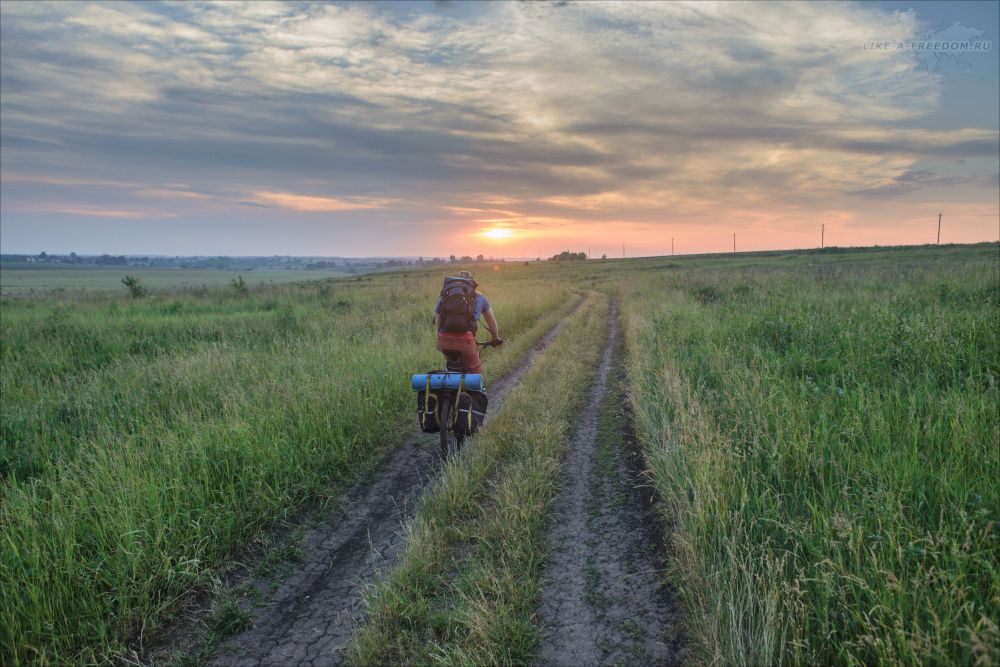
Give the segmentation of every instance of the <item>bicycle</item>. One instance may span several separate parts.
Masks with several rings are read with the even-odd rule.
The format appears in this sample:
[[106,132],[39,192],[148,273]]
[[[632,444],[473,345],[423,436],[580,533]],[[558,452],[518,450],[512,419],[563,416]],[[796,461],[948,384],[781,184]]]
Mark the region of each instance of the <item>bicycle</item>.
[[[442,458],[446,460],[452,454],[458,451],[462,446],[467,435],[467,426],[458,424],[456,417],[452,413],[456,403],[456,398],[463,385],[461,378],[456,389],[448,388],[448,380],[444,381],[443,388],[438,391],[439,411],[439,444]],[[443,376],[465,375],[460,353],[452,351],[443,352],[446,358],[446,371]],[[502,345],[502,341],[476,342],[480,348],[495,347]]]

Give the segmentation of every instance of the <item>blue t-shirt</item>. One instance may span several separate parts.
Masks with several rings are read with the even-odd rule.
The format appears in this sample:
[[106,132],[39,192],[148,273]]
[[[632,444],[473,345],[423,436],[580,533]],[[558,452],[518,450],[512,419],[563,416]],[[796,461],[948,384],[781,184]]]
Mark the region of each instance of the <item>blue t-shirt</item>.
[[[482,313],[490,308],[490,304],[485,296],[477,293],[476,297],[476,301],[473,313],[473,320],[477,325]],[[440,296],[435,308],[435,314],[439,314],[442,300]],[[438,331],[444,331],[442,329]]]

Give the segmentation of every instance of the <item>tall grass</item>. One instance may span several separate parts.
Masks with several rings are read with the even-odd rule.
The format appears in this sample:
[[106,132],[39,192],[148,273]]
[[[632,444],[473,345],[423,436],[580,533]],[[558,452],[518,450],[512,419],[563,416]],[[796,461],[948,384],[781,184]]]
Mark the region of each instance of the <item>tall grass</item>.
[[1000,361],[1000,290],[995,250],[985,262],[912,264],[905,256],[848,269],[820,261],[811,268],[722,271],[682,271],[635,280],[628,310],[632,401],[657,485],[675,525],[674,574],[688,608],[690,629],[707,662],[733,664],[820,663],[989,664],[1000,662]]
[[[304,502],[371,471],[387,448],[413,427],[409,373],[439,364],[430,318],[441,275],[426,272],[252,291],[244,297],[227,290],[129,302],[107,298],[65,302],[4,301],[0,325],[0,429],[3,445],[0,455],[0,664],[97,662],[120,654],[150,635],[177,601],[212,575],[215,568],[255,534]],[[563,288],[535,280],[529,271],[507,270],[483,281],[510,345],[487,361],[487,373],[504,373],[570,304]]]

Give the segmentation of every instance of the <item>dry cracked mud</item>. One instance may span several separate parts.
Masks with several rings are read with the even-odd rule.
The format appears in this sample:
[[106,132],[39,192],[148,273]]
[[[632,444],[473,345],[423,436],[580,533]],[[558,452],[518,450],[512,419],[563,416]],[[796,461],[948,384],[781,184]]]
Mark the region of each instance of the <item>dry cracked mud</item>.
[[616,352],[618,341],[617,306],[612,306],[607,341],[595,381],[566,458],[564,488],[556,500],[554,520],[549,533],[550,552],[544,578],[539,613],[544,637],[537,652],[538,663],[548,665],[678,664],[685,660],[679,632],[679,607],[664,582],[663,538],[652,503],[652,491],[644,481],[642,457],[627,427],[624,400],[622,363]]
[[[379,574],[391,567],[404,546],[405,525],[411,519],[417,498],[427,483],[436,477],[441,463],[436,446],[436,437],[417,433],[392,454],[374,481],[359,485],[346,493],[334,512],[314,520],[298,545],[301,556],[295,570],[279,582],[268,576],[252,582],[257,596],[265,600],[253,609],[251,628],[221,641],[214,652],[213,665],[228,666],[310,665],[316,667],[339,664],[364,611],[363,592]],[[510,374],[490,385],[490,412],[496,414],[507,395],[582,304],[584,299],[541,339]]]

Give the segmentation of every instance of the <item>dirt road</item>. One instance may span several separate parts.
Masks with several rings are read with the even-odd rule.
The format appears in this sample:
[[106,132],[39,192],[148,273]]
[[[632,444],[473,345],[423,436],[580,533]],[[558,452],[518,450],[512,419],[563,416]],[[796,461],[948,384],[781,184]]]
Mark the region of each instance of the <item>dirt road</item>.
[[550,553],[540,607],[540,618],[545,636],[537,654],[540,665],[667,664],[683,662],[681,643],[675,631],[679,618],[676,604],[663,584],[662,539],[650,502],[651,490],[643,484],[641,455],[625,430],[628,422],[624,409],[621,360],[614,354],[618,340],[617,307],[613,307],[609,324],[608,339],[588,404],[581,416],[565,464],[565,488],[556,502],[556,514],[549,536]]
[[[323,519],[307,533],[301,543],[302,562],[253,613],[253,627],[247,631],[228,638],[219,645],[214,662],[221,666],[292,665],[334,665],[342,662],[345,649],[364,611],[362,597],[363,589],[373,582],[377,573],[390,568],[404,545],[404,527],[412,515],[414,504],[421,491],[437,474],[440,462],[435,445],[436,436],[424,436],[418,433],[393,455],[375,481],[357,488],[348,494],[338,511]],[[490,412],[496,414],[510,389],[515,386],[534,361],[559,334],[570,313],[546,334],[526,357],[509,375],[490,386]],[[263,580],[255,583],[258,591],[267,591],[273,582]]]

